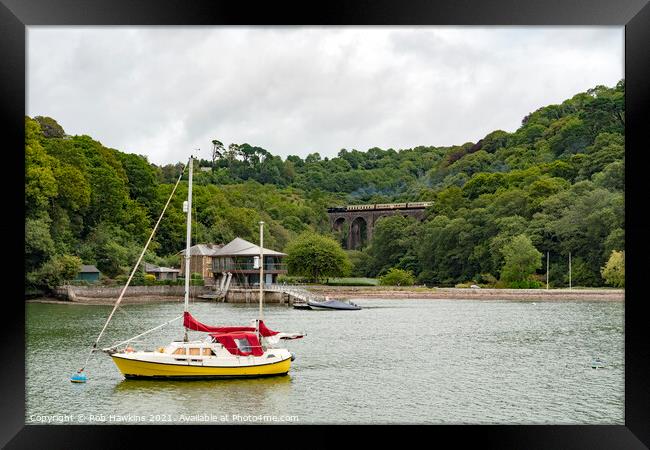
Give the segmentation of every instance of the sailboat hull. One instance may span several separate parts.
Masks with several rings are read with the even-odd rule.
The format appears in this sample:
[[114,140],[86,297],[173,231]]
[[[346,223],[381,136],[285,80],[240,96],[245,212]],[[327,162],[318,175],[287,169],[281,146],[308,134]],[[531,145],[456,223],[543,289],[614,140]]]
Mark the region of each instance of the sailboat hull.
[[112,359],[123,375],[127,378],[170,379],[209,379],[232,378],[251,378],[286,375],[290,369],[291,359],[264,364],[232,366],[208,366],[181,364],[176,364],[138,360],[112,355]]

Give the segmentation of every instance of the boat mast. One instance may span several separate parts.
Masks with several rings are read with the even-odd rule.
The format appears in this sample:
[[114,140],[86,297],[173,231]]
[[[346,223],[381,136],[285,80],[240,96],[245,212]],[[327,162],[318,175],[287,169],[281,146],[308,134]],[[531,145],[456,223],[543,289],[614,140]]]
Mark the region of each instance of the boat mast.
[[[184,304],[184,312],[188,312],[189,301],[190,283],[191,276],[190,267],[190,263],[191,257],[190,253],[191,235],[191,222],[192,200],[192,188],[193,166],[193,156],[190,156],[189,163],[189,178],[188,189],[187,212],[186,237],[185,266],[185,281]],[[187,341],[187,328],[185,331],[185,341]]]
[[260,279],[259,288],[259,321],[263,320],[263,294],[264,296],[263,287],[263,268],[264,264],[263,255],[263,226],[264,222],[260,220],[260,257],[259,255],[260,263],[260,270],[259,274]]

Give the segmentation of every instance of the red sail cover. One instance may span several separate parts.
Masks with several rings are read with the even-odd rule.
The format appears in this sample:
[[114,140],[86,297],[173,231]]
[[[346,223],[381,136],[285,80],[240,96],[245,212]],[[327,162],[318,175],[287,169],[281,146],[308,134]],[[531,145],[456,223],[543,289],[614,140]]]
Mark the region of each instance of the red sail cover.
[[[248,327],[244,326],[234,327],[216,327],[205,325],[198,321],[188,312],[184,312],[184,326],[191,330],[212,333],[222,333],[245,332],[256,331],[255,327]],[[263,321],[259,321],[259,330],[261,335],[265,337],[278,334],[279,332],[268,329],[265,325]]]
[[231,332],[229,333],[210,333],[210,335],[226,348],[231,354],[242,356],[247,356],[251,355],[256,356],[261,356],[264,354],[257,336],[255,333],[235,332]]

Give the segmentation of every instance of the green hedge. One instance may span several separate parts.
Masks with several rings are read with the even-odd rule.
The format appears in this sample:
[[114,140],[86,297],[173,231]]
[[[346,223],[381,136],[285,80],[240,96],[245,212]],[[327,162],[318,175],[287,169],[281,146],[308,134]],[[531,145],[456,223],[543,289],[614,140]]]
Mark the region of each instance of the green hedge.
[[314,281],[307,277],[293,276],[283,275],[279,275],[276,282],[279,284],[284,284],[282,283],[291,284],[304,284],[311,283]]
[[331,286],[375,286],[379,285],[379,280],[372,278],[329,278],[325,284]]

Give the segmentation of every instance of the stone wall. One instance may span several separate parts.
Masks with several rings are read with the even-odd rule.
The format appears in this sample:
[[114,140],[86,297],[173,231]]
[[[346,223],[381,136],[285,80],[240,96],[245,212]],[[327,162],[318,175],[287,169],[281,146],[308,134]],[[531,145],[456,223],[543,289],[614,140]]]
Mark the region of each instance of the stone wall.
[[[226,294],[225,302],[230,303],[252,303],[259,304],[259,290],[243,289],[230,289]],[[281,304],[290,303],[290,299],[288,295],[277,291],[264,291],[264,303],[279,303]]]
[[[54,294],[56,297],[71,301],[80,302],[99,302],[104,303],[116,301],[124,286],[116,287],[76,286],[64,286],[55,289]],[[184,297],[184,286],[129,286],[126,291],[122,301],[133,300],[153,300],[157,299],[174,300],[182,300]],[[212,288],[207,286],[191,286],[192,297],[213,292]]]
[[[55,297],[73,302],[104,304],[113,304],[118,298],[123,287],[70,286],[63,286],[54,290]],[[122,301],[126,304],[160,302],[182,302],[184,298],[184,286],[134,286],[127,289]],[[253,289],[231,289],[226,293],[225,303],[248,303],[257,304],[259,300],[259,290]],[[291,304],[293,299],[287,294],[275,291],[265,291],[264,298],[265,303]],[[203,301],[210,302],[224,300],[207,300],[196,298],[205,294],[214,294],[214,289],[210,286],[191,286],[191,293],[192,301]]]

